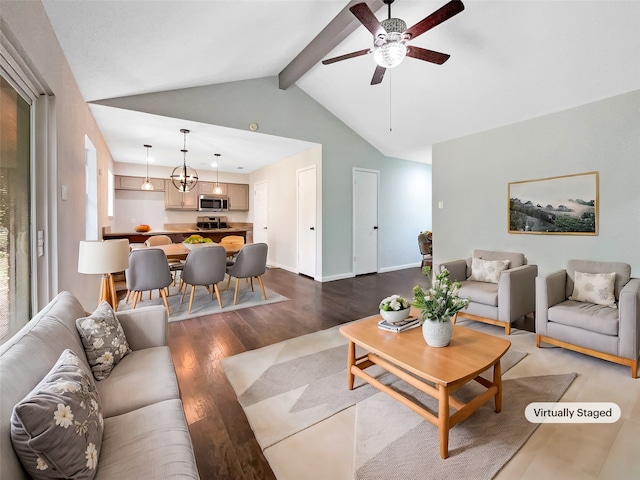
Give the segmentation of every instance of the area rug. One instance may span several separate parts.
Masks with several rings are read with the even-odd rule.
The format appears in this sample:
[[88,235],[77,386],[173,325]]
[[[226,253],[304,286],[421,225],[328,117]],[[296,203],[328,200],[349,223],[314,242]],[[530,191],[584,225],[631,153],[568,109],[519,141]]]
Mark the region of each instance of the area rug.
[[[265,288],[267,299],[264,299],[259,285],[254,286],[256,291],[252,291],[250,285],[243,281],[238,294],[237,305],[233,304],[234,289],[232,284],[230,290],[220,290],[223,308],[220,309],[216,297],[212,298],[210,293],[203,287],[198,287],[195,292],[191,313],[187,313],[191,288],[189,286],[182,305],[180,301],[181,297],[176,286],[170,288],[170,293],[168,300],[170,311],[169,322],[179,321],[191,318],[264,305],[280,302],[288,300],[288,298],[269,289]],[[152,305],[165,305],[155,290],[150,301],[147,291],[143,293],[143,300],[137,303],[137,307]],[[131,310],[132,304],[121,300],[118,305],[118,311]]]
[[[258,441],[263,450],[274,444],[335,414],[380,393],[376,388],[357,379],[354,390],[347,390],[346,358],[348,342],[335,327],[227,358],[222,360],[224,372],[235,391]],[[502,373],[506,372],[526,356],[527,354],[510,349],[501,360]],[[366,370],[385,384],[394,384],[398,378],[376,367]]]

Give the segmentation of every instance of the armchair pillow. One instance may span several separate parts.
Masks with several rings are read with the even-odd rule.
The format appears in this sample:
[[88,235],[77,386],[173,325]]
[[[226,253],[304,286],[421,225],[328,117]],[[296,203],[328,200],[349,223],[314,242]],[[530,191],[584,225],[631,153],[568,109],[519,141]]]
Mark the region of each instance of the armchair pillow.
[[501,272],[509,268],[510,260],[485,260],[474,257],[472,258],[471,275],[468,280],[498,284]]
[[90,371],[71,350],[67,349],[62,354],[52,369],[31,393],[14,407],[11,419],[11,438],[14,448],[24,467],[31,477],[35,479],[67,478],[72,479],[94,479],[98,458],[101,448],[104,425],[99,397]]
[[82,340],[91,369],[96,380],[102,380],[108,377],[115,365],[126,355],[132,351],[129,346],[123,330],[112,308],[107,302],[103,301],[89,317],[81,318],[76,320],[76,326]]
[[615,285],[616,273],[588,273],[576,271],[575,276],[573,294],[568,298],[571,300],[607,306],[616,308],[614,289]]

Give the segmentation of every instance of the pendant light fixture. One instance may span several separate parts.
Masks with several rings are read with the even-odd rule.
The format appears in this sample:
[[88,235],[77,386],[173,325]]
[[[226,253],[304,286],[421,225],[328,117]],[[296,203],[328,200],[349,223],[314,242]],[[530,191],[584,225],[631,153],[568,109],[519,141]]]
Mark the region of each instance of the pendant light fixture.
[[221,194],[222,190],[219,183],[219,168],[220,158],[221,154],[217,153],[213,155],[217,156],[216,157],[216,185],[213,191],[214,194]]
[[175,167],[170,177],[175,188],[182,192],[189,192],[195,187],[198,181],[198,176],[196,171],[192,168],[186,165],[186,155],[188,151],[186,148],[186,135],[191,132],[187,129],[181,129],[180,132],[184,134],[184,142],[182,151],[183,153],[183,165]]
[[154,187],[150,181],[149,172],[149,150],[153,146],[146,144],[143,146],[147,149],[146,158],[146,175],[145,182],[141,185],[141,189],[149,191],[154,190]]

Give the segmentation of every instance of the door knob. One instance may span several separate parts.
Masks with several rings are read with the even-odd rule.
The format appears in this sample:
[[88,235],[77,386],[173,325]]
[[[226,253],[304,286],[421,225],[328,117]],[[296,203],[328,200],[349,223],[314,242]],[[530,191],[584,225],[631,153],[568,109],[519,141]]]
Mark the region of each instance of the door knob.
[[315,230],[315,227],[310,227],[310,230]]
[[377,230],[378,228],[378,226],[374,226],[373,228]]

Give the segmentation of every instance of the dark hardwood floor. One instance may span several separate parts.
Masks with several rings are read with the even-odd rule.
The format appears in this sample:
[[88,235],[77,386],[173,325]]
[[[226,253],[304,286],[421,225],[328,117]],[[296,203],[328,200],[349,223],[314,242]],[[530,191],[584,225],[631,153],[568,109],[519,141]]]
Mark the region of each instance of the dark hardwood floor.
[[271,479],[275,477],[262,453],[233,390],[227,381],[221,366],[222,358],[258,348],[377,313],[380,300],[396,292],[411,298],[412,287],[419,283],[425,285],[429,282],[418,267],[388,273],[367,275],[349,279],[323,283],[279,269],[270,269],[263,277],[265,286],[289,298],[289,301],[169,323],[169,344],[176,369],[186,415],[189,425],[200,475],[203,480]]

